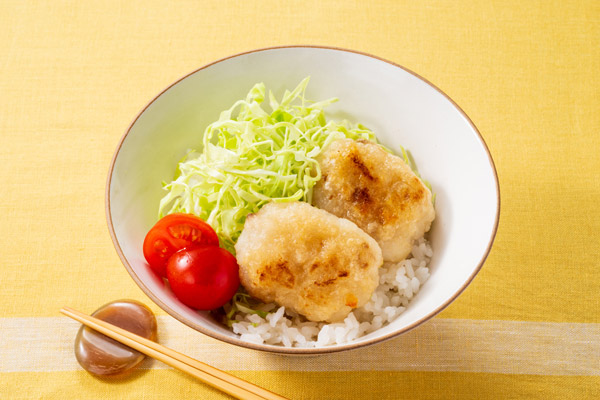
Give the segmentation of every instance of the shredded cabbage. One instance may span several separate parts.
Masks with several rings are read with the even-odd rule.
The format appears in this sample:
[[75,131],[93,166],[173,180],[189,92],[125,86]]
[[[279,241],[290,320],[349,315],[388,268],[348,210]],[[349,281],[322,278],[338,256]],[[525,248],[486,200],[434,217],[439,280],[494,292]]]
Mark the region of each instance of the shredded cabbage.
[[271,111],[267,111],[264,103],[266,90],[263,82],[254,85],[245,99],[235,102],[231,108],[221,113],[219,119],[207,127],[204,133],[201,153],[190,152],[178,166],[175,180],[163,186],[168,192],[160,202],[159,217],[175,212],[193,213],[203,219],[215,229],[223,247],[235,254],[234,246],[242,230],[247,215],[257,212],[267,202],[311,201],[312,188],[321,177],[321,171],[316,158],[329,143],[340,138],[376,140],[374,133],[360,124],[352,124],[347,121],[329,121],[325,119],[324,108],[335,102],[336,98],[315,102],[305,99],[305,91],[310,78],[305,78],[294,90],[285,92],[281,100],[277,101],[273,93],[268,91],[268,101]]
[[436,192],[435,194],[429,181],[424,179],[420,174],[417,167],[416,163],[410,151],[406,149],[402,146],[400,146],[401,154],[404,161],[411,169],[414,173],[424,184],[432,193],[432,203],[435,205]]
[[248,294],[244,292],[240,289],[233,297],[232,299],[223,306],[223,312],[222,319],[223,323],[230,327],[236,322],[235,315],[239,312],[250,314],[256,314],[265,319],[271,311],[260,310],[261,306],[265,307],[265,304],[253,298]]

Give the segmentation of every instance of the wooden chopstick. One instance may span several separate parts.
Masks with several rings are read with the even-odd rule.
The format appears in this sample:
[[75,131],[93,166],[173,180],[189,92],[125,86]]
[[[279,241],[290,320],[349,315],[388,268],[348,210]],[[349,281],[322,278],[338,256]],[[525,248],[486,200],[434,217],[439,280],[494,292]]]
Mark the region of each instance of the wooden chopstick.
[[208,365],[185,355],[111,324],[80,312],[69,307],[63,307],[60,312],[101,333],[146,355],[191,375],[205,383],[234,397],[245,400],[288,400],[281,396]]

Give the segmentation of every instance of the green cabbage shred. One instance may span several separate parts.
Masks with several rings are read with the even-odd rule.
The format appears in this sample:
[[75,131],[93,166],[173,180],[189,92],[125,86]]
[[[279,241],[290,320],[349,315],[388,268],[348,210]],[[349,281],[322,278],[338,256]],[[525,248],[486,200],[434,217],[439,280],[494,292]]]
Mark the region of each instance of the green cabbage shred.
[[268,92],[269,112],[265,103],[266,88],[262,82],[254,85],[245,99],[235,102],[231,108],[221,113],[219,119],[207,127],[204,133],[201,152],[191,151],[178,166],[175,180],[163,186],[169,192],[161,199],[159,207],[159,217],[176,212],[192,213],[200,217],[212,226],[218,234],[221,246],[236,255],[234,246],[243,228],[246,217],[269,202],[311,201],[312,189],[321,176],[321,171],[316,158],[329,143],[339,138],[366,139],[376,142],[375,134],[364,126],[343,121],[325,120],[324,107],[337,102],[336,98],[315,102],[305,99],[305,93],[309,78],[305,78],[294,90],[285,92],[281,100],[277,100],[272,92]]
[[253,298],[248,294],[242,291],[238,291],[229,302],[224,305],[223,308],[224,315],[222,317],[223,323],[230,327],[236,322],[235,316],[239,311],[247,314],[256,314],[265,319],[270,312],[258,309],[265,304]]
[[424,184],[432,193],[432,203],[435,204],[436,193],[434,193],[430,182],[422,177],[419,172],[415,161],[410,151],[406,149],[402,146],[400,146],[401,154],[404,161],[411,169],[413,172]]

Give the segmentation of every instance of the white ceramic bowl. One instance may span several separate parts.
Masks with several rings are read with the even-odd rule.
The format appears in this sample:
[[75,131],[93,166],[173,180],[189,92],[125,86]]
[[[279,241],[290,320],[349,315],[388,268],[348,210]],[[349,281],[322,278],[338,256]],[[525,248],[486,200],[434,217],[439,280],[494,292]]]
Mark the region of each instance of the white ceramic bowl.
[[[317,354],[354,348],[378,342],[408,331],[431,318],[451,303],[470,283],[482,266],[489,252],[497,229],[500,205],[498,180],[490,153],[475,126],[461,109],[446,95],[420,76],[398,65],[367,54],[333,48],[294,46],[262,49],[232,56],[207,65],[181,79],[162,92],[144,108],[131,125],[118,146],[111,165],[106,190],[106,206],[109,229],[118,254],[133,279],[150,298],[169,314],[194,329],[225,342],[250,348],[288,354]],[[156,221],[159,200],[165,194],[160,183],[172,180],[177,163],[189,148],[199,147],[205,126],[218,118],[220,111],[229,108],[235,100],[243,98],[254,84],[262,81],[279,95],[286,89],[293,89],[306,75],[311,77],[306,97],[315,101],[336,96],[341,100],[329,108],[329,116],[346,118],[364,124],[374,131],[382,143],[393,149],[401,145],[412,152],[422,176],[430,182],[436,195],[437,216],[429,235],[434,252],[430,265],[431,276],[403,314],[389,325],[347,344],[311,349],[246,343],[204,312],[197,312],[180,303],[150,271],[142,255],[142,244],[146,233]]]

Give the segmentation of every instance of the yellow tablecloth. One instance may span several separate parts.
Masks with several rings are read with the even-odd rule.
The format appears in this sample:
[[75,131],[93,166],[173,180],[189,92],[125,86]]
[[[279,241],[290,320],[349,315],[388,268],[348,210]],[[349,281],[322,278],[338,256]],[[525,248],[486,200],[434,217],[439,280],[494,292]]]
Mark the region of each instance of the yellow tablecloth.
[[[162,2],[148,1],[1,1],[0,6],[0,270],[0,398],[89,399],[166,399],[183,398],[220,399],[226,396],[158,362],[146,362],[143,369],[124,381],[99,380],[82,371],[71,352],[78,325],[57,313],[64,304],[88,312],[114,299],[133,298],[150,305],[159,317],[161,342],[293,399],[498,398],[600,398],[600,178],[600,3],[596,1],[282,1],[206,1]],[[451,96],[477,124],[495,159],[502,193],[501,219],[495,244],[484,268],[462,296],[431,322],[401,337],[369,348],[315,358],[274,356],[218,343],[180,324],[151,303],[134,283],[118,259],[107,230],[104,212],[105,179],[112,153],[131,120],[152,97],[179,77],[215,59],[255,48],[286,44],[319,44],[360,50],[399,63],[427,78]]]

